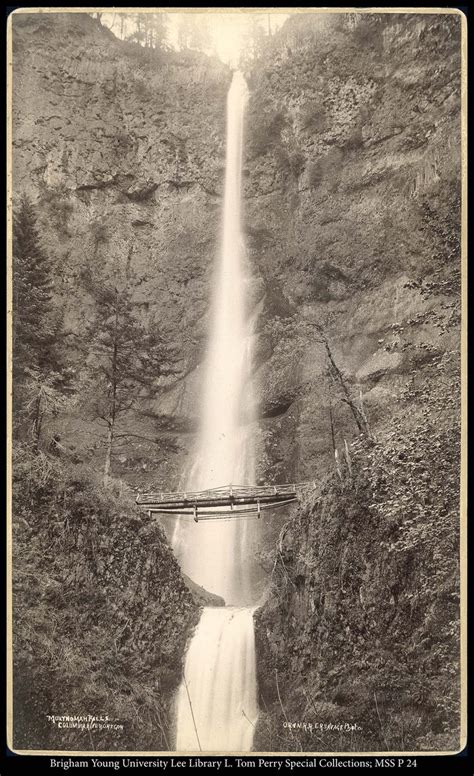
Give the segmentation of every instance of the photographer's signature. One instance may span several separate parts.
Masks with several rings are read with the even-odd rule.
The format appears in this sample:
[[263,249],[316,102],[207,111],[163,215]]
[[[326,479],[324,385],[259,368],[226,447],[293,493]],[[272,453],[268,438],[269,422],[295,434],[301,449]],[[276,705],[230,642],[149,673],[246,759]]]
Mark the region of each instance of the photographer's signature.
[[362,727],[356,723],[352,722],[319,722],[297,721],[298,722],[285,721],[283,723],[283,727],[291,730],[303,730],[311,733],[314,732],[326,732],[331,731],[335,732],[350,733],[361,731]]

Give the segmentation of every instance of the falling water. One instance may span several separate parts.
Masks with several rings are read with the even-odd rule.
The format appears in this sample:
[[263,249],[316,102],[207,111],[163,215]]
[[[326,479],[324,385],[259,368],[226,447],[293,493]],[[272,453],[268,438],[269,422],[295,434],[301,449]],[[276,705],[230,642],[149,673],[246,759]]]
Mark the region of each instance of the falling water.
[[[244,279],[243,267],[244,247],[241,229],[241,184],[243,117],[248,94],[246,83],[241,73],[235,72],[228,95],[227,106],[227,142],[222,247],[214,293],[212,326],[207,359],[198,450],[186,486],[187,490],[199,490],[233,484],[254,484],[254,460],[250,422],[252,418],[252,394],[250,385],[251,349],[251,332],[246,324],[243,287]],[[206,589],[222,596],[230,606],[251,603],[248,575],[245,570],[247,552],[248,524],[246,520],[215,520],[196,524],[192,521],[182,520],[177,522],[173,540],[175,551],[185,573]]]
[[216,607],[206,607],[186,655],[185,678],[178,692],[177,751],[212,751],[217,752],[250,751],[257,714],[253,617],[253,608]]
[[[249,578],[250,534],[247,519],[234,519],[196,522],[179,520],[172,539],[175,551],[185,573],[204,588],[223,597],[227,607],[205,608],[187,653],[183,681],[178,693],[176,747],[177,751],[250,751],[257,715],[255,657],[252,597]],[[248,94],[246,82],[241,73],[235,72],[227,98],[227,142],[222,247],[213,303],[213,318],[207,360],[198,451],[187,484],[188,490],[199,490],[233,484],[254,484],[254,459],[251,429],[253,402],[250,384],[251,352],[251,332],[246,320],[244,298],[244,247],[241,229],[241,189],[243,121]]]

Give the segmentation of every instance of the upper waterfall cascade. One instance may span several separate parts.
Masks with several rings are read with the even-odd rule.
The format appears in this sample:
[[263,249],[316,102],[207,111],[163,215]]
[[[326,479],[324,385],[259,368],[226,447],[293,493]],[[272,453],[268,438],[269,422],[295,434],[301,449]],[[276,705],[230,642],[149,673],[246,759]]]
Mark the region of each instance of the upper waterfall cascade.
[[[244,289],[245,269],[245,255],[241,224],[241,195],[243,123],[248,94],[245,78],[237,71],[233,77],[227,100],[227,136],[224,205],[221,246],[212,303],[212,318],[202,395],[201,418],[197,449],[193,465],[185,485],[187,490],[202,490],[230,484],[254,485],[254,457],[252,423],[255,414],[251,376],[251,324],[246,321]],[[213,521],[199,527],[182,520],[177,522],[173,537],[173,545],[184,572],[204,588],[223,597],[228,605],[252,604],[249,575],[247,571],[255,529],[244,520],[230,524]]]
[[[251,556],[251,531],[247,520],[220,521],[212,520],[199,525],[181,518],[177,522],[173,537],[173,546],[184,571],[190,578],[210,591],[224,597],[227,607],[205,608],[186,655],[183,679],[177,695],[176,751],[250,751],[257,718],[255,648],[248,561]],[[198,449],[186,486],[188,490],[198,491],[230,484],[254,485],[254,462],[253,439],[250,429],[254,406],[251,383],[251,328],[246,322],[244,290],[244,244],[241,229],[241,185],[244,112],[248,97],[247,85],[241,73],[235,72],[227,97],[227,140],[222,245],[214,292],[212,327],[207,358]]]

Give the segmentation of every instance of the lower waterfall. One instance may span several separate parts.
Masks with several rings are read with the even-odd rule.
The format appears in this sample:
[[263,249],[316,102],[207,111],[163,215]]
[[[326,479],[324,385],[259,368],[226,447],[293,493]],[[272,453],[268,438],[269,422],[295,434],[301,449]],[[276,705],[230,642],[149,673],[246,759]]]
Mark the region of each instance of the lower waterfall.
[[180,751],[196,751],[245,752],[251,749],[257,714],[255,653],[253,615],[253,608],[223,607],[206,607],[203,612],[186,657],[184,679],[179,689],[176,749]]

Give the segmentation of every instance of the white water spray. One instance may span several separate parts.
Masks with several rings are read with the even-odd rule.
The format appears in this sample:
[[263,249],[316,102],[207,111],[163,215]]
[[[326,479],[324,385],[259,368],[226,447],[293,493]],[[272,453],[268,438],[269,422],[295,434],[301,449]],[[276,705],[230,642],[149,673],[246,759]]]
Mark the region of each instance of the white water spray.
[[[251,357],[251,332],[246,324],[245,311],[243,261],[244,247],[241,229],[241,185],[243,120],[248,91],[242,73],[235,72],[228,95],[227,106],[227,143],[222,247],[213,303],[213,318],[207,359],[198,450],[186,487],[190,490],[199,490],[233,484],[237,485],[254,484],[254,456],[250,423],[253,418],[253,399],[250,381]],[[184,572],[204,588],[223,597],[230,606],[251,603],[248,574],[245,569],[248,558],[248,524],[246,520],[210,520],[197,524],[183,520],[177,522],[172,543]]]
[[[173,545],[184,572],[201,586],[225,599],[227,607],[205,608],[187,653],[183,681],[178,693],[176,751],[250,751],[257,717],[255,655],[252,600],[249,577],[250,535],[247,519],[233,519],[196,522],[178,520],[173,538]],[[227,142],[222,249],[213,305],[213,322],[207,359],[198,453],[187,484],[188,490],[199,490],[233,484],[237,485],[254,484],[254,458],[251,429],[253,417],[253,399],[250,384],[251,352],[251,331],[245,320],[243,259],[244,247],[241,229],[241,193],[243,118],[248,95],[246,83],[241,73],[235,72],[227,98]]]
[[185,669],[185,681],[181,684],[178,695],[177,736],[177,751],[241,752],[250,751],[257,714],[253,609],[229,607],[215,608],[209,607],[204,609],[201,619],[187,653]]

